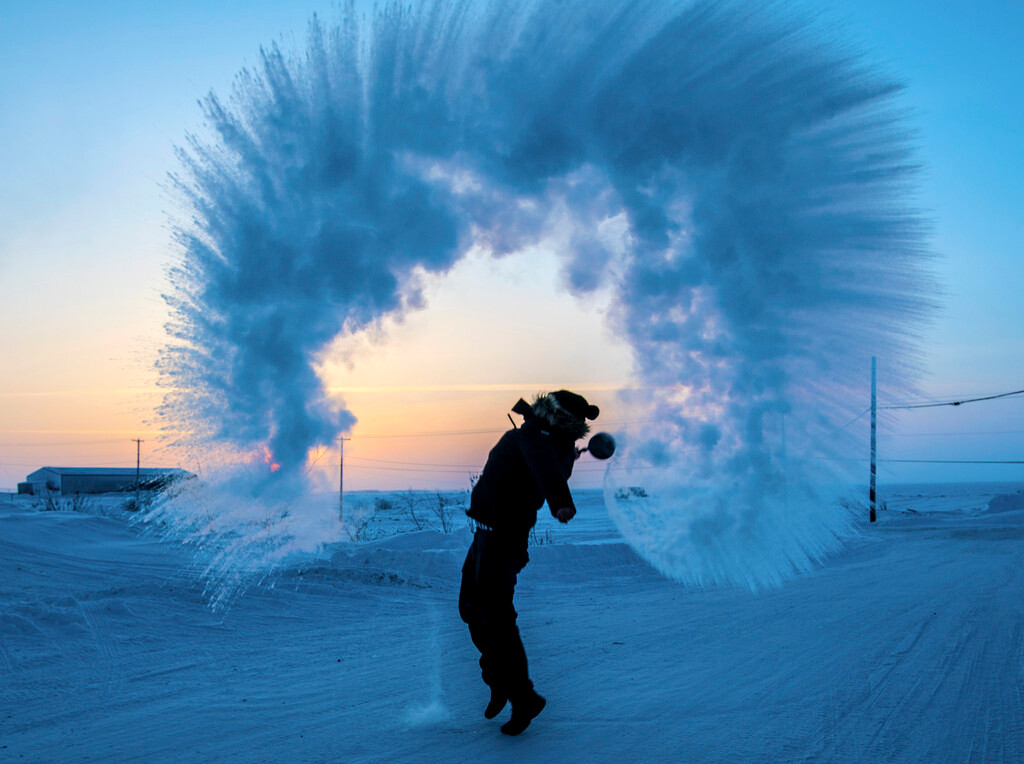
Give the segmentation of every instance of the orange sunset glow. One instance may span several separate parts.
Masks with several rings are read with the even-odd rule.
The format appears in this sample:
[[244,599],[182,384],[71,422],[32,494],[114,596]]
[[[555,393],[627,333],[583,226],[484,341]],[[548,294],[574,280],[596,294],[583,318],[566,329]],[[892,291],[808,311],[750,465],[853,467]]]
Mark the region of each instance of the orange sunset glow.
[[[605,329],[601,297],[579,300],[563,293],[555,253],[536,252],[494,260],[478,253],[470,255],[445,276],[425,282],[426,309],[384,322],[375,332],[337,339],[319,358],[318,369],[328,395],[354,413],[358,420],[344,444],[344,489],[467,488],[470,475],[480,470],[497,436],[511,426],[507,413],[518,398],[561,388],[576,389],[602,407],[602,424],[616,418],[615,390],[628,385],[629,350]],[[154,385],[150,367],[163,336],[156,314],[151,314],[151,335],[141,338],[126,327],[120,341],[107,342],[109,356],[90,354],[87,342],[66,341],[61,358],[53,358],[25,339],[24,353],[33,361],[0,382],[0,489],[10,489],[41,465],[134,467],[138,437],[144,466],[179,467],[201,474],[203,465],[192,456],[167,448],[156,413],[163,392]],[[309,452],[308,472],[322,490],[337,490],[340,451],[336,441]],[[581,463],[578,481],[588,479],[587,467]]]

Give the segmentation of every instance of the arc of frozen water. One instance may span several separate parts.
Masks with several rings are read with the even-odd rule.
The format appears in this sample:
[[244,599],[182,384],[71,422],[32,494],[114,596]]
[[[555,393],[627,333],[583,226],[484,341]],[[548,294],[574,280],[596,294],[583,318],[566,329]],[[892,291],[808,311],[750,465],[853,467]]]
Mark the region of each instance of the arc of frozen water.
[[[333,27],[313,19],[305,52],[263,51],[260,71],[242,71],[228,104],[211,94],[203,105],[213,135],[188,139],[174,183],[187,211],[174,225],[181,258],[170,274],[168,343],[157,364],[166,392],[160,416],[191,441],[245,450],[266,446],[280,470],[253,472],[234,488],[256,496],[295,492],[309,448],[330,443],[356,419],[325,394],[312,362],[331,339],[423,304],[417,275],[448,270],[472,245],[503,254],[539,241],[555,224],[568,228],[565,287],[580,293],[607,286],[614,295],[609,320],[634,348],[638,386],[628,400],[659,423],[626,433],[609,481],[609,506],[628,539],[666,574],[695,583],[775,584],[831,552],[851,525],[831,486],[843,482],[847,441],[831,429],[858,408],[866,357],[890,359],[892,391],[913,383],[919,329],[933,306],[923,222],[909,203],[915,164],[893,84],[845,47],[772,4],[509,0],[482,4],[444,2],[386,6],[365,24],[350,4]],[[640,481],[650,490],[646,502],[617,500],[621,487]],[[784,418],[788,458],[780,458]]]

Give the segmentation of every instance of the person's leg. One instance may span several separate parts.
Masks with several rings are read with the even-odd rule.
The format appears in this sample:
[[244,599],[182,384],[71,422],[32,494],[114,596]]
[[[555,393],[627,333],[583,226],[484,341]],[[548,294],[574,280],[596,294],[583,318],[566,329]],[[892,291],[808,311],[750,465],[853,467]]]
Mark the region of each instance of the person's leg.
[[518,574],[522,568],[522,563],[500,544],[500,539],[488,538],[485,547],[484,563],[480,568],[479,586],[482,615],[494,657],[492,668],[511,701],[532,694],[533,686],[528,674],[528,661],[517,624],[518,615],[514,607],[514,594]]
[[546,700],[536,693],[528,672],[528,662],[517,624],[517,613],[514,607],[514,593],[518,575],[527,559],[501,546],[488,555],[488,564],[481,569],[481,590],[487,593],[482,597],[484,618],[494,646],[495,667],[500,670],[507,692],[507,698],[512,704],[511,719],[501,727],[502,733],[518,736],[545,707]]
[[[488,707],[488,713],[496,701],[493,696],[500,696],[503,708],[505,691],[501,673],[494,665],[496,656],[492,636],[485,617],[484,603],[487,596],[486,588],[482,585],[481,572],[487,564],[484,537],[484,532],[478,531],[475,535],[462,569],[462,577],[459,598],[459,615],[469,628],[471,639],[481,654],[480,663],[482,679],[492,690],[492,703]],[[487,717],[492,718],[497,711]]]
[[477,531],[463,568],[459,604],[461,618],[469,625],[471,637],[481,653],[480,663],[483,679],[491,688],[492,695],[484,715],[490,719],[497,715],[510,699],[513,704],[512,718],[500,729],[504,734],[519,735],[543,709],[546,701],[535,692],[529,678],[527,658],[517,625],[517,615],[513,602],[517,577],[525,562],[508,550],[493,533]]

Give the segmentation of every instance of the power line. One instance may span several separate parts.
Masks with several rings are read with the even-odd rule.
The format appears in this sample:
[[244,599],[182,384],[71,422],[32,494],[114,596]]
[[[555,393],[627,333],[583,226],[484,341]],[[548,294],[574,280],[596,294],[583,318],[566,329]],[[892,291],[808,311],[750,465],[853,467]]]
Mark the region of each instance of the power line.
[[900,406],[909,405],[915,405],[921,403],[938,403],[955,400],[961,400],[987,397],[994,394],[989,391],[972,391],[970,392],[949,393],[941,395],[923,394],[917,397],[902,399],[890,402],[890,405],[896,405]]
[[837,432],[845,429],[858,420],[870,411],[871,407],[869,406],[860,413],[837,430]]
[[[123,460],[121,461],[87,462],[85,463],[76,462],[74,467],[117,467],[121,465],[131,466],[130,460]],[[36,467],[36,468],[60,466],[56,463],[42,464],[40,462],[30,463],[15,463],[1,462],[0,466]],[[175,467],[179,465],[171,465],[163,463],[156,463],[150,462],[150,466],[157,467]]]
[[[503,434],[507,429],[471,429],[428,431],[405,433],[357,433],[352,436],[358,439],[386,439],[424,437],[437,437],[492,434]],[[41,443],[10,442],[0,443],[0,447],[51,447],[89,445],[116,443],[121,443],[122,439],[105,439],[88,441],[65,441]],[[606,427],[613,425],[653,423],[663,421],[659,419],[644,418],[646,419],[616,419],[603,421],[599,424]]]
[[1024,464],[1024,460],[924,460],[902,459],[881,459],[880,462],[899,463],[917,463],[940,464],[1016,464],[1014,465]]
[[992,400],[1020,395],[1024,394],[1024,390],[1019,390],[1010,392],[999,394],[953,401],[904,405],[898,405],[880,406],[881,409],[911,409],[946,406],[958,406],[969,403]]
[[[508,428],[496,429],[473,429],[428,431],[405,433],[369,433],[365,434],[354,432],[352,436],[354,440],[371,439],[417,437],[434,437],[468,435],[503,434]],[[601,422],[599,426],[605,426],[625,424],[638,424],[664,421],[660,419],[643,418],[645,419],[623,419],[605,420]]]
[[348,460],[360,462],[369,462],[393,465],[398,465],[428,467],[478,469],[482,469],[482,464],[460,464],[438,463],[424,463],[377,459],[348,456]]
[[353,434],[353,438],[360,439],[402,438],[409,437],[432,437],[487,434],[494,434],[506,432],[502,429],[481,429],[477,430],[460,430],[438,431],[429,431],[414,433],[372,434]]
[[[1008,464],[1013,465],[1024,464],[1024,460],[939,460],[917,459],[878,459],[878,463],[902,463],[925,464]],[[857,462],[861,464],[870,460],[863,457],[804,457],[809,460],[819,461]]]
[[472,470],[466,469],[456,470],[446,469],[405,468],[362,465],[350,465],[350,469],[364,470],[387,471],[425,473],[464,474]]
[[1002,431],[980,431],[972,432],[968,431],[942,432],[906,433],[887,433],[885,437],[920,437],[943,436],[967,436],[982,435],[1023,434],[1024,430],[1006,430]]
[[41,443],[0,443],[0,447],[50,447],[67,446],[90,445],[116,443],[122,443],[123,439],[119,438],[117,439],[112,439],[89,441],[72,441]]

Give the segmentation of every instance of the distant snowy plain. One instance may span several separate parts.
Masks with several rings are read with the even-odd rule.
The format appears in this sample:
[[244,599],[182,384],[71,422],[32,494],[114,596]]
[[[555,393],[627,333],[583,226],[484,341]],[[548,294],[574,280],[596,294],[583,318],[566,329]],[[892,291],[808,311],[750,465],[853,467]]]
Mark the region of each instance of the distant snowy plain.
[[600,492],[581,492],[579,518],[562,528],[542,511],[538,539],[517,590],[519,621],[535,681],[549,706],[522,737],[509,739],[497,731],[508,712],[488,723],[474,649],[456,609],[460,565],[471,535],[460,519],[448,534],[384,521],[377,541],[332,544],[316,559],[297,560],[243,593],[225,610],[212,610],[196,575],[195,549],[167,540],[119,513],[42,512],[15,496],[0,506],[0,761],[710,761],[1013,762],[1024,758],[1024,499],[1020,484],[969,484],[953,486],[901,486],[882,491],[888,507],[823,566],[774,590],[691,589],[661,577],[625,544],[606,514]]

